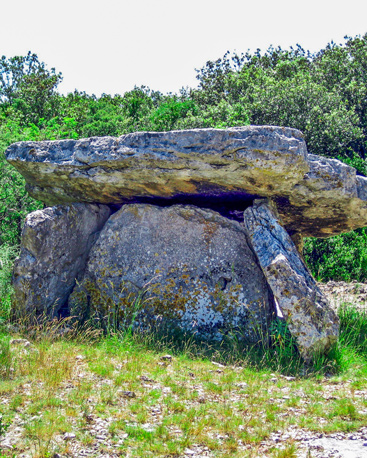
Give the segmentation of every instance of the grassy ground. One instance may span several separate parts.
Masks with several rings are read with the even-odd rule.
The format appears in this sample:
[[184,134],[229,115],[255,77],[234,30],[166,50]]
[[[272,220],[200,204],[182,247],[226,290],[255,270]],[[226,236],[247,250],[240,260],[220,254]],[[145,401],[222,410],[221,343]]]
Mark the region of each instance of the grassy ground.
[[[129,332],[101,337],[96,330],[75,330],[67,324],[53,323],[35,327],[25,326],[9,331],[9,326],[3,324],[0,342],[0,435],[4,439],[0,457],[59,457],[73,456],[118,457],[179,457],[184,456],[237,457],[296,457],[298,445],[292,434],[278,446],[271,438],[285,432],[353,432],[367,423],[367,314],[346,306],[341,312],[342,331],[338,345],[325,359],[318,358],[311,367],[305,367],[281,327],[274,333],[273,346],[242,347],[236,340],[219,344],[205,344],[189,337],[169,339],[156,335],[135,335]],[[27,341],[9,341],[26,336]]]

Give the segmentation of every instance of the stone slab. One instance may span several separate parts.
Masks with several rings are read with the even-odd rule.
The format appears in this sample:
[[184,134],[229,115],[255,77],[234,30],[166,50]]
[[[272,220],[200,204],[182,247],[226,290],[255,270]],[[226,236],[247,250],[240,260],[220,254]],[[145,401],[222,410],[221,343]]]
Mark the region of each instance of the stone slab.
[[118,205],[135,202],[170,205],[180,203],[216,209],[231,207],[235,216],[237,210],[241,212],[257,197],[268,197],[275,201],[283,224],[289,233],[304,236],[326,237],[367,225],[367,179],[356,175],[355,169],[336,160],[308,154],[302,133],[294,129],[269,126],[246,126],[226,129],[199,129],[165,132],[136,132],[118,137],[95,137],[87,139],[32,142],[22,142],[11,145],[6,152],[7,159],[26,178],[28,192],[35,198],[49,205],[78,202],[88,202]]
[[339,330],[339,319],[311,275],[288,234],[280,224],[275,208],[267,199],[255,201],[254,205],[245,211],[244,224],[251,245],[256,255],[276,301],[288,326],[291,333],[295,338],[299,351],[305,360],[310,360],[315,353],[324,353],[337,341]]

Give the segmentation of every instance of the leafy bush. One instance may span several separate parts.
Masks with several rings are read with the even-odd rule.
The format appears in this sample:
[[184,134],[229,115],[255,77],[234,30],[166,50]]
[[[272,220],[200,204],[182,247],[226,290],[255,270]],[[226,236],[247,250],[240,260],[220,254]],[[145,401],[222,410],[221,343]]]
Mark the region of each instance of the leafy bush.
[[305,240],[304,255],[306,261],[312,273],[317,280],[322,281],[337,280],[349,281],[353,280],[362,281],[367,281],[367,228],[362,228],[354,231],[325,239],[309,238]]
[[153,130],[164,131],[170,130],[174,129],[178,120],[186,118],[190,114],[195,116],[197,114],[198,110],[195,104],[192,100],[187,100],[181,101],[173,99],[167,102],[161,103],[157,109],[152,113],[151,118]]
[[[294,49],[269,48],[265,53],[227,54],[215,61],[209,61],[197,73],[199,88],[181,90],[179,94],[163,95],[144,86],[135,88],[122,95],[103,94],[100,98],[76,91],[65,96],[58,94],[57,88],[63,76],[54,69],[50,69],[33,54],[0,59],[0,245],[15,246],[19,243],[21,227],[26,214],[43,206],[26,194],[24,179],[6,163],[3,154],[7,146],[16,141],[73,138],[110,135],[115,136],[137,131],[156,131],[176,129],[214,127],[221,128],[250,124],[270,124],[297,128],[303,131],[310,152],[340,159],[353,166],[361,173],[367,175],[366,157],[367,153],[367,74],[365,70],[367,59],[367,34],[362,37],[347,37],[344,44],[331,43],[314,55],[298,46]],[[337,279],[362,281],[367,279],[366,238],[364,229],[327,240],[306,240],[305,258],[315,276],[322,280]]]

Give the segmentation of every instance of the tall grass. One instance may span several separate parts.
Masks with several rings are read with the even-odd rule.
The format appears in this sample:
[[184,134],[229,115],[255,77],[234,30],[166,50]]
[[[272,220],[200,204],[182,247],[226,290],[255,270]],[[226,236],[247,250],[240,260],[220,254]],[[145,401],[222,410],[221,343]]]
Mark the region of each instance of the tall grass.
[[8,379],[10,375],[11,371],[12,359],[12,354],[10,350],[9,338],[7,337],[0,337],[0,380],[3,379]]
[[352,305],[348,305],[344,304],[339,310],[340,324],[340,345],[343,347],[351,347],[359,354],[367,358],[367,311],[356,307]]
[[[341,325],[339,341],[328,354],[316,357],[311,365],[306,366],[298,352],[296,345],[284,321],[278,320],[273,321],[267,333],[261,334],[258,341],[249,343],[243,340],[239,331],[226,334],[220,342],[203,339],[199,335],[177,329],[172,330],[150,327],[143,329],[135,322],[146,304],[141,296],[136,296],[132,303],[130,320],[126,321],[124,328],[120,328],[111,317],[107,317],[107,338],[115,345],[119,341],[119,346],[132,347],[136,346],[149,351],[169,352],[173,354],[185,356],[194,359],[212,359],[224,364],[246,365],[263,370],[267,369],[291,375],[318,373],[336,373],[346,371],[357,360],[367,360],[367,313],[349,304],[342,306],[339,311]],[[95,322],[85,323],[81,326],[68,319],[50,321],[45,315],[35,320],[24,320],[18,323],[18,329],[34,340],[48,339],[52,341],[62,339],[78,341],[78,336],[85,335],[95,342],[102,338],[102,330],[95,327]],[[17,247],[2,245],[0,249],[0,325],[9,322],[12,292],[11,279],[13,263],[18,251]],[[6,358],[5,341],[2,345],[2,356]]]
[[[367,314],[350,305],[340,308],[341,330],[338,344],[327,355],[316,357],[311,365],[306,365],[300,356],[284,321],[275,321],[267,334],[254,343],[246,343],[236,333],[224,336],[221,342],[201,339],[198,335],[177,330],[173,333],[163,332],[161,328],[142,331],[133,322],[127,323],[126,329],[110,328],[107,332],[87,326],[81,327],[70,319],[61,321],[44,320],[36,324],[25,321],[18,323],[19,334],[34,342],[27,347],[9,345],[9,335],[0,339],[0,391],[9,401],[0,407],[5,428],[21,415],[24,422],[23,435],[16,452],[32,449],[34,457],[43,458],[70,453],[68,441],[55,440],[66,432],[74,432],[76,437],[70,441],[90,450],[94,439],[93,426],[96,419],[109,423],[104,447],[116,450],[123,456],[139,457],[144,456],[182,456],[186,448],[206,446],[217,457],[252,457],[250,450],[265,447],[264,443],[272,433],[297,428],[326,433],[357,430],[365,425],[365,397],[355,395],[355,389],[367,390]],[[287,442],[279,449],[270,444],[262,456],[283,457],[297,456],[297,443]],[[117,443],[122,433],[126,439]],[[136,303],[136,313],[142,305]]]
[[275,320],[270,327],[267,335],[263,335],[258,341],[249,343],[240,338],[238,334],[227,334],[221,341],[204,339],[195,334],[177,330],[173,333],[165,333],[160,329],[155,332],[153,328],[144,333],[129,327],[129,332],[120,332],[111,337],[124,346],[134,347],[139,346],[143,351],[166,352],[191,359],[214,360],[225,365],[243,366],[250,367],[254,369],[276,371],[286,375],[300,376],[331,375],[347,373],[351,368],[356,367],[367,375],[367,312],[358,308],[351,304],[344,304],[338,311],[340,322],[340,334],[338,342],[331,348],[327,354],[315,355],[311,363],[305,363],[298,351],[295,340],[290,332],[284,320]]
[[11,301],[12,289],[11,282],[12,272],[14,260],[18,253],[18,247],[4,244],[0,246],[0,324],[8,320],[10,312],[11,305]]

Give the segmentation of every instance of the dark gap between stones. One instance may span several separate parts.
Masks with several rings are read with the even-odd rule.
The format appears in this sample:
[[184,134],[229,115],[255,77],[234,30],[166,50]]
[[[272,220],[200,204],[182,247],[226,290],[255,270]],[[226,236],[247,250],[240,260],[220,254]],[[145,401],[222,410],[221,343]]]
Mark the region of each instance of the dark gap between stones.
[[[249,194],[244,192],[236,192],[234,193],[223,193],[215,195],[211,194],[189,195],[191,194],[178,195],[167,198],[161,197],[142,197],[131,200],[128,204],[147,204],[165,207],[176,205],[192,205],[201,208],[214,210],[226,218],[240,222],[243,222],[243,214],[244,210],[253,205],[253,200],[261,198],[261,196]],[[109,205],[113,213],[119,210],[123,205]]]

